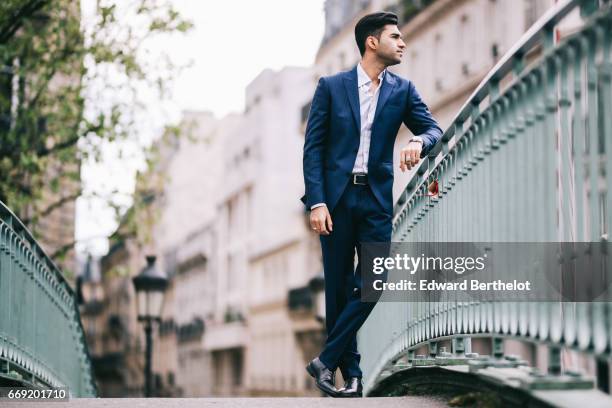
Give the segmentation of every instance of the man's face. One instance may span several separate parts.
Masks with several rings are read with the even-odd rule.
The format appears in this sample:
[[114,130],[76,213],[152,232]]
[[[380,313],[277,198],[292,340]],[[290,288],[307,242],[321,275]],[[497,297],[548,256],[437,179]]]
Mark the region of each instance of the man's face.
[[372,36],[372,41],[374,41],[376,45],[375,53],[379,59],[387,65],[387,66],[399,64],[403,55],[406,45],[403,41],[401,33],[396,25],[386,25],[380,35],[380,39],[376,39],[376,37]]

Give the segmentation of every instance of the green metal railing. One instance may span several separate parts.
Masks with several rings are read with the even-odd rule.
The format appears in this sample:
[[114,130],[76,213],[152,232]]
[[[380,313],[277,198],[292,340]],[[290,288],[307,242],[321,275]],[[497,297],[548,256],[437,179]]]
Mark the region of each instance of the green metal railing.
[[[475,90],[444,134],[441,142],[415,172],[394,208],[393,242],[577,242],[608,243],[612,220],[612,30],[612,14],[608,2],[569,0],[560,2],[542,17],[499,62]],[[449,298],[434,302],[411,302],[408,296],[408,302],[379,302],[359,333],[366,393],[380,396],[380,388],[395,372],[425,366],[464,364],[472,374],[496,365],[516,368],[525,362],[503,358],[503,338],[511,338],[548,346],[548,371],[554,378],[534,380],[535,372],[526,369],[512,374],[525,389],[560,388],[566,377],[560,371],[560,349],[580,350],[597,361],[600,388],[606,390],[612,346],[612,304],[603,302],[462,302]],[[583,20],[576,32],[556,42],[556,27],[569,14],[579,10]],[[491,338],[492,361],[470,353],[470,340],[476,337]],[[569,387],[587,388],[594,383],[570,373]],[[438,197],[427,197],[428,186],[437,179],[440,189]],[[451,344],[450,353],[438,348],[444,341]]]
[[91,372],[91,364],[74,293],[60,271],[44,253],[30,233],[16,216],[0,202],[0,384],[44,388],[67,387],[70,396],[89,397],[97,395]]

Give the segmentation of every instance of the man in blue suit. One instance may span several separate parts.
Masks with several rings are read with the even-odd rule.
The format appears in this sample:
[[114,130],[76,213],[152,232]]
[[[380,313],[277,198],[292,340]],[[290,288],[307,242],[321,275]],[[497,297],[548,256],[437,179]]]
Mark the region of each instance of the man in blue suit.
[[[320,79],[313,98],[306,129],[303,159],[305,194],[302,200],[310,211],[310,225],[320,236],[324,266],[327,340],[321,354],[307,365],[307,370],[322,391],[333,397],[360,397],[362,393],[362,373],[359,366],[360,356],[357,349],[356,334],[374,307],[375,302],[362,302],[360,298],[362,283],[359,268],[354,269],[355,250],[360,260],[360,242],[389,242],[391,238],[393,167],[394,142],[401,124],[405,124],[414,135],[400,153],[400,170],[409,170],[418,163],[441,137],[442,132],[412,83],[388,71],[387,67],[400,63],[405,47],[395,14],[381,12],[364,16],[355,26],[355,38],[362,58],[359,64],[349,71]],[[337,390],[334,385],[335,368],[340,368],[345,382],[344,388]]]

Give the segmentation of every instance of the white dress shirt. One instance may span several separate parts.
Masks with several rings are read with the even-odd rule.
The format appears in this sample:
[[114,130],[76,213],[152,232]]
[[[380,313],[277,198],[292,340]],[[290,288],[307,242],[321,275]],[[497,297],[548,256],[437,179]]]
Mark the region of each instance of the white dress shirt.
[[359,95],[360,111],[360,121],[361,125],[360,132],[360,141],[358,150],[352,173],[367,173],[371,136],[371,131],[379,96],[379,92],[386,72],[386,68],[378,75],[379,85],[374,89],[372,89],[373,85],[372,81],[360,64],[357,65],[357,78]]
[[[371,131],[379,96],[379,92],[386,72],[386,68],[378,75],[379,83],[376,89],[372,89],[373,86],[372,81],[360,64],[357,65],[357,78],[360,108],[360,124],[361,122],[359,147],[353,168],[352,173],[367,173],[369,152],[370,148]],[[310,208],[313,209],[325,205],[325,203],[317,203]]]

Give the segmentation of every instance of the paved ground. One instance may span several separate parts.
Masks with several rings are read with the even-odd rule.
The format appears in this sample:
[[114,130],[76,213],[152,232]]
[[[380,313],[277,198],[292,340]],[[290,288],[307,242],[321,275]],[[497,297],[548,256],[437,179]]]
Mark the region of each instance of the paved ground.
[[334,407],[339,408],[417,408],[431,408],[448,407],[443,401],[425,397],[390,397],[382,398],[341,399],[327,398],[174,398],[164,399],[160,398],[148,399],[141,398],[135,399],[73,399],[68,402],[55,402],[46,404],[38,402],[8,402],[2,399],[0,406],[4,407],[27,408],[25,407],[37,408],[48,406],[52,408],[59,408],[63,406],[101,408],[111,407],[148,408],[160,407],[195,408],[316,408]]

